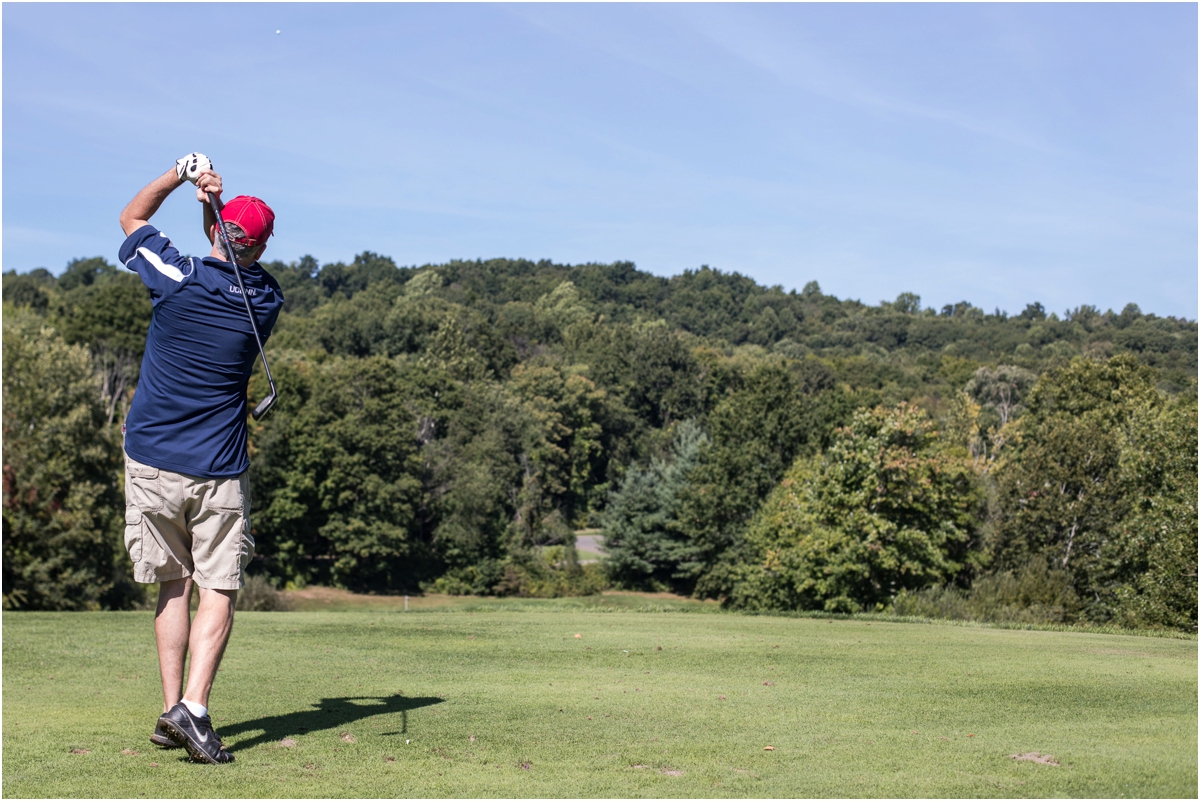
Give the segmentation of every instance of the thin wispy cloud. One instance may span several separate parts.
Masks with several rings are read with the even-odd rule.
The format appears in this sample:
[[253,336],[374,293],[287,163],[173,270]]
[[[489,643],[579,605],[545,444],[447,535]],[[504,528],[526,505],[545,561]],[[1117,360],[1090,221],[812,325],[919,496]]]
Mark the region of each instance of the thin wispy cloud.
[[[150,4],[9,4],[3,31],[4,269],[61,268],[73,257],[117,252],[116,214],[140,186],[188,150],[204,150],[225,174],[229,190],[267,197],[279,215],[272,258],[346,260],[367,248],[411,265],[457,257],[531,256],[572,263],[626,258],[659,275],[708,264],[797,290],[811,279],[838,296],[889,297],[912,290],[934,305],[961,300],[1018,311],[1035,299],[1054,309],[1081,303],[1120,307],[1131,300],[1160,313],[1196,315],[1196,57],[1195,6],[894,4],[357,4],[289,3],[230,5],[225,33],[211,42],[208,62],[234,63],[255,77],[253,97],[212,97],[210,64],[187,58],[159,59],[147,70],[144,42],[173,40],[193,6]],[[201,248],[196,201],[172,196],[155,221]],[[81,185],[74,165],[82,160],[105,173],[98,185]]]
[[729,8],[705,7],[685,16],[694,30],[723,51],[763,71],[784,84],[818,96],[864,110],[902,115],[917,120],[934,122],[1045,153],[1053,153],[1059,150],[1042,139],[1002,118],[983,119],[954,109],[925,104],[882,89],[842,68],[837,58],[824,47],[793,29],[785,33],[754,17],[735,13]]

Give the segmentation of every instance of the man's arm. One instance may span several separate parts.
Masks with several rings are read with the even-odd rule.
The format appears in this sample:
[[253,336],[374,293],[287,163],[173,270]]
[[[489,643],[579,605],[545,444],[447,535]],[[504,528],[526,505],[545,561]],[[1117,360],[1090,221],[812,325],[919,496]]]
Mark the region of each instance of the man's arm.
[[224,206],[221,198],[222,186],[221,177],[210,169],[201,172],[197,180],[197,198],[203,208],[203,221],[205,238],[211,240],[212,227],[216,225],[216,217],[211,206],[208,202],[207,193],[213,193],[219,210]]
[[122,212],[119,219],[120,224],[126,236],[148,224],[149,220],[157,211],[166,197],[183,183],[173,167],[139,191]]
[[[122,228],[127,236],[147,224],[149,220],[157,211],[167,196],[187,180],[196,184],[196,198],[204,206],[203,217],[205,239],[209,238],[209,234],[216,220],[207,200],[207,193],[211,193],[216,197],[218,206],[222,206],[220,198],[222,186],[221,177],[213,171],[207,157],[194,153],[177,161],[176,168],[168,171],[142,189],[121,213],[119,220]],[[200,173],[196,174],[196,157],[200,159]],[[189,158],[192,162],[190,170],[184,169]]]
[[[216,224],[216,217],[211,206],[206,199],[202,204],[202,213],[205,239],[211,242],[213,228]],[[217,200],[218,206],[223,206],[218,196]]]

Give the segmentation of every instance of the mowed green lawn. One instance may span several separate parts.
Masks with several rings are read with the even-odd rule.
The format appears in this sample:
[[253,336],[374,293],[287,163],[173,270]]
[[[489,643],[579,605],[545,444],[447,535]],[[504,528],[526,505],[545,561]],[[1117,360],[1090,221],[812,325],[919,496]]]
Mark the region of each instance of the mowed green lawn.
[[[526,603],[448,609],[240,613],[211,704],[216,726],[236,756],[235,765],[214,767],[190,764],[182,751],[159,751],[147,742],[161,703],[150,613],[6,613],[3,617],[3,791],[5,796],[575,797],[1032,796],[1197,796],[1197,642],[1192,640],[864,621],[756,617],[719,613],[591,611]],[[1053,757],[1058,766],[1010,758],[1034,752]]]

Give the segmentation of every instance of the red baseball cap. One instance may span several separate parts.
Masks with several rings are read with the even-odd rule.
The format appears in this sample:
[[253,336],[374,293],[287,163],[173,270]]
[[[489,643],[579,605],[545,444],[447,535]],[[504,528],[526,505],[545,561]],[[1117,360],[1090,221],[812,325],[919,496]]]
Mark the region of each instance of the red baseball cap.
[[223,222],[236,223],[245,233],[244,237],[232,239],[234,242],[251,247],[263,244],[272,233],[275,216],[271,208],[261,199],[250,196],[237,196],[224,205],[220,212]]

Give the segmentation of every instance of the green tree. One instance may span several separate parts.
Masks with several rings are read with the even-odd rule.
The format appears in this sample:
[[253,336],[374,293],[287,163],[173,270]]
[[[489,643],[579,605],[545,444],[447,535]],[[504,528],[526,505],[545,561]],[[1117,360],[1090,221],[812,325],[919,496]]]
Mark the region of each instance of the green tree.
[[576,323],[565,332],[566,346],[573,359],[589,365],[596,379],[620,397],[623,404],[650,428],[664,428],[677,421],[702,413],[706,395],[701,366],[686,339],[660,320],[652,323],[638,321],[631,325],[599,322]]
[[607,495],[606,476],[612,441],[606,441],[606,426],[610,432],[620,413],[606,393],[588,377],[586,366],[545,363],[517,365],[507,386],[524,404],[538,424],[534,438],[526,442],[522,458],[525,475],[515,520],[518,541],[528,546],[555,543],[570,539],[570,526],[586,522],[588,512]]
[[463,385],[462,404],[448,417],[445,435],[426,447],[427,460],[432,466],[430,492],[438,522],[434,535],[435,552],[449,569],[432,587],[440,592],[551,596],[583,594],[598,591],[602,577],[596,569],[578,566],[566,509],[571,491],[564,492],[565,464],[572,462],[572,451],[586,460],[593,454],[590,447],[580,448],[576,436],[587,435],[586,414],[571,401],[605,400],[588,392],[589,382],[544,366],[528,371],[523,365],[510,385],[479,381]]
[[737,572],[738,582],[731,598],[733,605],[754,609],[819,609],[842,612],[881,608],[899,593],[952,581],[967,567],[968,548],[981,510],[981,496],[967,461],[940,448],[932,422],[922,410],[903,404],[893,409],[879,408],[858,411],[849,426],[839,429],[834,443],[824,455],[799,458],[753,519],[746,534],[750,558]]
[[16,307],[28,307],[37,314],[45,314],[48,310],[50,297],[46,289],[48,285],[53,285],[54,281],[53,277],[47,275],[49,280],[30,274],[18,274],[11,270],[3,273],[3,300],[12,304]]
[[1163,627],[1195,631],[1197,620],[1197,397],[1194,392],[1179,396],[1159,406],[1143,403],[1132,411],[1120,453],[1121,491],[1132,503],[1128,515],[1118,523],[1100,553],[1101,600],[1110,616],[1123,625],[1139,627]]
[[[704,266],[667,279],[640,271],[631,263],[567,265],[544,260],[490,259],[400,268],[387,256],[364,251],[348,263],[318,264],[312,257],[270,266],[288,302],[269,344],[282,395],[276,413],[251,425],[256,536],[274,576],[393,591],[446,573],[454,591],[559,593],[593,586],[573,564],[572,527],[596,524],[607,503],[626,504],[629,531],[641,531],[637,510],[660,488],[653,457],[665,460],[680,421],[695,420],[711,438],[682,482],[672,525],[658,527],[662,504],[646,508],[646,531],[668,531],[675,550],[648,559],[654,580],[706,598],[728,595],[744,553],[746,526],[798,457],[816,457],[858,407],[907,402],[938,412],[943,452],[972,461],[994,501],[984,532],[992,561],[985,595],[1019,617],[1041,614],[1034,607],[1077,609],[1049,598],[1084,598],[1097,618],[1166,622],[1188,594],[1187,573],[1171,570],[1187,555],[1187,529],[1161,509],[1182,508],[1180,469],[1156,443],[1183,437],[1179,415],[1165,417],[1169,394],[1194,391],[1197,351],[1196,323],[1127,308],[1119,314],[1082,305],[1060,317],[1033,303],[1021,314],[985,313],[965,300],[935,310],[910,293],[873,306],[824,294],[814,281],[793,292]],[[59,281],[44,270],[4,277],[5,298],[43,316],[66,340],[88,347],[101,376],[106,419],[117,421],[134,381],[151,308],[136,278],[98,258],[74,260]],[[1145,407],[1119,393],[1084,409],[1092,391],[1067,361],[1078,354],[1156,368]],[[1048,375],[1038,402],[1026,391],[1037,374]],[[1043,497],[1045,483],[1066,488],[1054,505]],[[1069,575],[1071,591],[1035,591],[1038,584],[1059,586]],[[256,367],[250,395],[266,391]],[[1065,517],[1082,514],[1074,536]]]
[[905,292],[898,295],[891,307],[901,314],[913,315],[920,312],[921,308],[921,299],[919,295],[909,292]]
[[1005,426],[1019,417],[1024,410],[1023,402],[1035,384],[1037,377],[1033,372],[1014,365],[1000,365],[993,369],[985,366],[979,367],[964,387],[964,391],[979,408],[975,446],[979,455],[986,459],[995,459],[998,450],[1003,447],[1007,436]]
[[6,609],[86,609],[127,606],[137,594],[121,543],[123,501],[118,483],[121,467],[120,446],[105,423],[98,384],[86,349],[66,344],[56,332],[31,312],[6,305],[3,311],[3,498],[3,600]]
[[68,292],[80,286],[89,286],[110,280],[118,275],[117,269],[101,256],[83,259],[74,259],[68,263],[64,271],[57,280],[57,284],[60,289]]
[[108,422],[113,422],[123,417],[123,405],[127,402],[140,374],[140,365],[153,312],[148,292],[137,275],[126,272],[89,283],[81,283],[65,295],[57,306],[55,318],[67,343],[86,345],[91,353],[101,380],[101,394]]
[[310,255],[304,255],[299,261],[285,264],[279,261],[264,263],[264,267],[279,283],[285,298],[284,311],[292,313],[309,313],[325,300],[324,289],[318,281],[320,267],[316,259]]
[[454,391],[444,375],[421,369],[406,360],[372,357],[364,359],[331,359],[316,366],[304,360],[278,363],[278,383],[287,388],[278,407],[255,431],[252,472],[257,506],[256,529],[262,536],[262,550],[283,577],[299,582],[323,579],[348,588],[378,590],[414,587],[432,570],[427,532],[424,445],[439,426],[439,403],[450,401]]
[[1001,427],[1019,416],[1023,408],[1022,401],[1035,384],[1037,376],[1030,371],[1011,365],[1000,365],[995,368],[979,367],[963,389],[983,408],[992,409]]
[[670,454],[666,458],[654,457],[646,468],[631,466],[622,480],[619,489],[612,494],[600,521],[604,530],[604,547],[608,554],[605,567],[610,579],[618,585],[631,589],[658,591],[670,589],[672,576],[681,559],[686,543],[681,539],[677,519],[683,487],[702,450],[708,443],[708,438],[694,421],[685,421],[676,425]]
[[1069,572],[1075,592],[1086,605],[1084,614],[1092,619],[1107,619],[1112,615],[1111,596],[1114,574],[1107,554],[1113,551],[1128,520],[1137,509],[1139,493],[1153,492],[1153,487],[1130,482],[1122,465],[1138,462],[1137,420],[1154,431],[1153,419],[1160,414],[1165,400],[1155,387],[1155,372],[1127,354],[1102,362],[1081,358],[1043,375],[1029,395],[1026,412],[1015,425],[1012,447],[995,468],[998,492],[995,537],[989,548],[995,569],[1016,571],[1035,557],[1043,558],[1052,568]]
[[[321,268],[317,276],[318,283],[322,286],[327,297],[338,295],[350,300],[356,294],[378,284],[403,284],[413,273],[412,268],[398,268],[390,257],[366,251],[356,256],[350,266],[340,263],[328,264]],[[308,265],[301,265],[301,269]]]
[[838,389],[815,394],[804,373],[780,361],[754,365],[741,388],[722,400],[708,417],[706,428],[713,443],[701,456],[683,492],[679,523],[687,542],[674,576],[676,590],[704,597],[726,596],[732,587],[732,568],[738,561],[743,530],[763,500],[799,454],[817,453],[837,424],[848,417],[853,401]]
[[341,294],[335,294],[330,301],[317,308],[312,315],[314,324],[311,329],[313,337],[321,348],[331,355],[363,358],[372,355],[389,355],[387,345],[387,320],[394,301],[401,291],[399,284],[377,283],[355,293],[348,299]]
[[521,491],[529,462],[525,446],[539,439],[540,424],[523,402],[496,382],[474,382],[464,386],[461,407],[448,417],[444,435],[425,446],[431,467],[430,494],[436,507],[437,520],[433,543],[439,557],[468,592],[488,594],[503,576],[503,563],[509,553],[508,533],[516,512],[515,503]]

